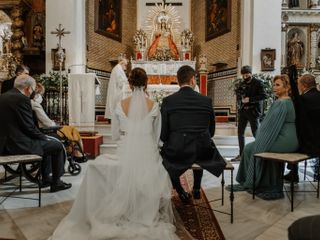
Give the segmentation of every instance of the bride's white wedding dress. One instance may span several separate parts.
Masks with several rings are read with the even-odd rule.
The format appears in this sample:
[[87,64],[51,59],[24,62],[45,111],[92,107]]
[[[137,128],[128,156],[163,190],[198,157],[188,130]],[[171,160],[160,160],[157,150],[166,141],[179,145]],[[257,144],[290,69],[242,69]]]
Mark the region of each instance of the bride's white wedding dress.
[[70,213],[64,218],[55,231],[51,239],[81,240],[116,239],[134,239],[138,240],[149,239],[177,239],[173,222],[173,214],[171,206],[171,184],[167,173],[162,164],[158,149],[158,144],[161,126],[159,106],[155,103],[150,111],[148,111],[144,92],[139,89],[134,91],[131,99],[128,116],[125,115],[120,103],[117,106],[115,112],[116,118],[113,118],[112,127],[112,135],[121,139],[117,151],[117,159],[104,155],[98,157],[94,162],[90,163]]

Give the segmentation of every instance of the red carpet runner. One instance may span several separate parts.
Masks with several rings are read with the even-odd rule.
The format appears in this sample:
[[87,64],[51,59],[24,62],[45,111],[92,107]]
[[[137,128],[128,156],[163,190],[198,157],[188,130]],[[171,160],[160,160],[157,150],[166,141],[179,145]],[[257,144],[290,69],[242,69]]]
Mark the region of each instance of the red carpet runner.
[[[180,216],[185,228],[195,239],[200,240],[223,240],[225,239],[220,227],[213,213],[210,209],[208,201],[205,195],[203,190],[201,188],[201,199],[197,200],[192,199],[192,204],[186,205],[181,202],[177,194],[174,191],[173,202],[175,207]],[[188,177],[184,175],[181,178],[181,182],[183,186],[186,191],[191,192],[192,184],[192,180],[187,180],[193,178],[188,176],[193,174],[191,172],[187,172]],[[179,231],[177,233],[180,237]],[[182,239],[185,238],[181,235]],[[198,205],[200,206],[193,206]]]

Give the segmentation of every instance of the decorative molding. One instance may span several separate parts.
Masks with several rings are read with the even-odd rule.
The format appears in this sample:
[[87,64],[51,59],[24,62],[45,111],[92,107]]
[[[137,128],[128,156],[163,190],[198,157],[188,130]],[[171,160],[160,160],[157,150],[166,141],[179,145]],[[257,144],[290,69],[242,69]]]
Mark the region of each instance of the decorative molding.
[[211,81],[212,81],[219,80],[215,78],[226,77],[230,76],[228,77],[236,76],[237,74],[237,68],[232,68],[234,69],[230,69],[218,72],[210,73],[208,75],[208,82]]

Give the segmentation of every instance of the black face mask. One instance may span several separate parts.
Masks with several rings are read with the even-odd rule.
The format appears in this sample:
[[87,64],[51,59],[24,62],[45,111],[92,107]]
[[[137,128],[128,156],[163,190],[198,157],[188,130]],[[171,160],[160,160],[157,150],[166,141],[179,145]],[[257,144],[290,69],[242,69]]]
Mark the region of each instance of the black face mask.
[[35,96],[36,92],[34,91],[33,91],[30,96],[30,99],[33,99]]
[[249,76],[250,77],[245,78],[244,81],[247,82],[248,82],[253,78]]

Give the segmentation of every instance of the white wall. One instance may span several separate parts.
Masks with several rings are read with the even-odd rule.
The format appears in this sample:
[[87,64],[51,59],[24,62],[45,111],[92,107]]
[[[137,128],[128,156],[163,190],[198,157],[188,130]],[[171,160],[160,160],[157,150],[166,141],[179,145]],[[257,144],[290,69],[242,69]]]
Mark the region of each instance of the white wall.
[[[66,34],[62,39],[62,47],[66,49],[66,69],[70,68],[72,73],[85,73],[86,55],[86,45],[85,22],[85,0],[47,0],[46,3],[46,72],[48,73],[52,68],[51,49],[57,47],[58,39],[55,34],[51,34],[51,31],[56,31],[60,23],[64,29],[71,32],[71,34]],[[79,66],[72,66],[74,65],[81,65]]]
[[253,69],[253,73],[261,72],[261,49],[269,48],[276,49],[275,71],[268,73],[272,74],[276,74],[280,73],[281,61],[281,6],[282,2],[275,0],[270,1],[262,0],[243,0],[242,17],[241,44],[242,48],[241,65],[252,65]]
[[[182,3],[182,6],[174,6],[177,11],[178,14],[181,18],[181,32],[185,29],[191,29],[191,0],[171,0],[167,2],[175,2]],[[146,3],[152,3],[152,2],[156,3],[163,2],[160,0],[137,0],[137,29],[143,28],[144,24],[145,24],[145,20],[148,15],[148,11],[154,6],[146,6]]]

